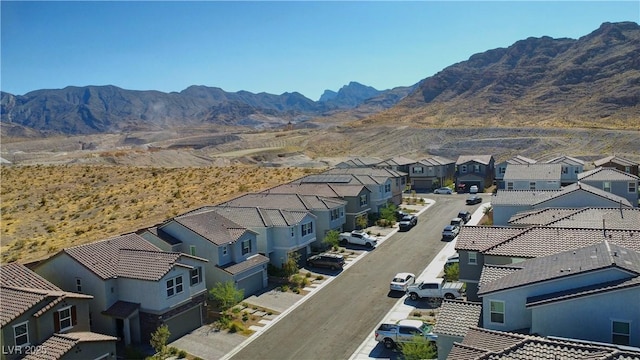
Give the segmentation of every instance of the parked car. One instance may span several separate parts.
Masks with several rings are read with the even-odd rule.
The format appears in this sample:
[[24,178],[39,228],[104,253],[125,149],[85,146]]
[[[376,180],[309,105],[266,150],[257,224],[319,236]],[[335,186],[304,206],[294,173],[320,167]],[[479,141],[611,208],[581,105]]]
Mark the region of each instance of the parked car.
[[339,254],[323,253],[324,254],[313,255],[307,259],[307,264],[312,267],[323,267],[328,268],[332,270],[336,270],[344,268],[345,261],[343,256]]
[[480,196],[476,195],[472,195],[466,199],[466,204],[468,205],[472,205],[477,204],[482,202],[482,198]]
[[432,325],[424,323],[420,320],[408,319],[404,319],[395,324],[391,323],[385,323],[381,324],[374,334],[375,340],[384,344],[385,348],[390,349],[396,347],[397,343],[400,343],[413,341],[415,335],[421,335],[429,341],[437,341],[437,335],[432,333]]
[[373,237],[365,232],[361,230],[354,230],[350,232],[344,232],[339,234],[339,240],[342,245],[350,244],[367,246],[365,247],[369,248],[373,248],[377,243],[377,239]]
[[460,230],[460,227],[456,225],[448,225],[444,227],[442,234],[442,238],[446,240],[454,239],[458,234]]
[[447,258],[446,262],[445,260],[444,268],[446,269],[451,266],[455,264],[459,264],[459,255],[460,254],[456,253],[455,254]]
[[411,285],[415,283],[415,276],[413,273],[403,272],[404,273],[399,273],[394,276],[390,283],[390,291],[397,291],[406,292],[406,289]]
[[455,225],[459,227],[463,226],[464,224],[464,222],[462,218],[456,217],[457,218],[453,218],[450,222],[450,225]]
[[471,187],[470,185],[469,192],[472,194],[476,194],[478,191],[478,186],[474,185],[472,185]]
[[446,187],[441,187],[439,188],[434,190],[434,194],[452,194],[452,190],[450,188]]
[[417,216],[413,215],[406,215],[400,220],[399,225],[399,230],[402,231],[407,231],[409,230],[416,225],[418,220]]
[[460,211],[457,216],[457,217],[462,219],[465,224],[469,222],[471,219],[471,213],[468,211]]
[[436,278],[430,280],[414,284],[408,287],[406,291],[408,296],[414,301],[422,298],[451,299],[457,299],[462,297],[464,283],[458,281],[448,282],[442,278]]

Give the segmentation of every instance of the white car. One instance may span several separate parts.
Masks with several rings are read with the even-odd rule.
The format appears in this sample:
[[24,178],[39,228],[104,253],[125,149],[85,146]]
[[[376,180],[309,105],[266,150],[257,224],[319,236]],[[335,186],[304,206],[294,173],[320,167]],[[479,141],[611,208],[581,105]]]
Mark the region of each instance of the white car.
[[434,190],[434,194],[452,194],[452,190],[450,188],[446,187],[442,187]]
[[399,273],[395,275],[390,284],[390,291],[398,291],[405,292],[409,285],[415,284],[415,276],[413,273],[403,272],[404,273]]
[[470,193],[473,194],[479,193],[478,192],[478,186],[474,185],[472,185],[469,190]]

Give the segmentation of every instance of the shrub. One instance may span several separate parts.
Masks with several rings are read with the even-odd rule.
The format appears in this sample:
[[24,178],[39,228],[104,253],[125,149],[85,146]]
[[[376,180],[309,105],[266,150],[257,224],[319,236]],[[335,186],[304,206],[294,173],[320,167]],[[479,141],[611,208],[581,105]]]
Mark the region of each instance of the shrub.
[[178,353],[178,357],[183,359],[187,358],[188,354],[185,350],[180,350]]

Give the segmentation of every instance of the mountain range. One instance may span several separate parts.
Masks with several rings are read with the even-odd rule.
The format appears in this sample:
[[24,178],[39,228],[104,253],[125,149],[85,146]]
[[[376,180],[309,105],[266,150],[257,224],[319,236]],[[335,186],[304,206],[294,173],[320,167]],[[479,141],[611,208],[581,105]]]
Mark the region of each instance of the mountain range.
[[634,22],[604,23],[593,32],[577,39],[541,37],[521,40],[506,48],[500,48],[473,55],[467,60],[447,67],[433,76],[420,80],[413,85],[380,90],[353,81],[336,91],[326,90],[318,101],[314,101],[297,92],[289,92],[279,95],[242,91],[229,93],[217,87],[191,86],[179,92],[141,91],[128,90],[108,85],[36,90],[21,96],[1,92],[1,136],[26,136],[95,134],[126,131],[194,127],[209,125],[261,129],[276,128],[291,124],[302,127],[320,126],[325,119],[359,120],[361,124],[392,124],[403,123],[428,126],[463,126],[474,123],[496,126],[515,125],[640,129],[640,26]]

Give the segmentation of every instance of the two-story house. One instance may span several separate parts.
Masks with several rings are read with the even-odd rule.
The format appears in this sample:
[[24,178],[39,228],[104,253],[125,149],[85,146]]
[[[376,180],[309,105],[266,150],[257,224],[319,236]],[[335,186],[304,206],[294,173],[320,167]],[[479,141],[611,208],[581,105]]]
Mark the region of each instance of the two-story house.
[[595,187],[585,184],[579,183],[575,183],[564,187],[559,190],[500,190],[492,197],[491,202],[493,209],[493,221],[494,225],[507,225],[510,218],[517,213],[550,207],[559,208],[602,207],[633,207],[627,199]]
[[409,173],[410,165],[414,164],[417,160],[407,158],[402,156],[395,156],[385,160],[375,165],[377,167],[388,168],[392,170],[401,172],[405,173]]
[[557,190],[561,188],[561,164],[510,164],[506,169],[503,177],[504,189],[509,190]]
[[498,189],[503,189],[505,188],[503,179],[506,172],[507,167],[512,164],[517,165],[529,165],[537,163],[537,161],[520,155],[516,155],[516,156],[501,162],[495,165],[495,179]]
[[627,199],[632,206],[637,207],[639,206],[638,198],[639,200],[638,184],[640,179],[638,176],[625,172],[619,170],[615,168],[605,168],[601,167],[578,174],[578,177],[581,183],[593,186],[602,190],[619,196]]
[[546,161],[545,163],[550,164],[561,164],[561,186],[564,186],[578,182],[578,175],[584,171],[584,161],[570,156],[563,155],[551,159]]
[[417,192],[430,192],[434,189],[443,186],[448,183],[453,183],[455,178],[455,170],[456,168],[455,161],[447,158],[436,156],[433,157],[422,159],[415,163],[410,165],[408,173],[411,189]]
[[84,294],[64,291],[18,262],[0,266],[0,301],[2,308],[0,315],[0,338],[2,345],[1,359],[5,360],[28,358],[32,355],[38,358],[46,356],[47,359],[93,359],[116,360],[116,337],[90,332],[89,306],[92,296]]
[[606,229],[619,230],[640,230],[640,208],[616,207],[617,208],[586,207],[584,208],[546,208],[517,214],[511,217],[509,221],[509,225],[522,227],[539,226],[567,228],[571,227],[578,228]]
[[362,181],[369,181],[366,177],[375,179],[377,183],[385,185],[384,192],[385,195],[389,190],[391,194],[391,201],[396,205],[401,205],[403,193],[406,188],[407,180],[407,173],[382,167],[353,167],[349,168],[336,168],[325,171],[321,174],[330,175],[350,175],[357,176],[359,180],[361,177],[365,177],[359,183],[366,184]]
[[615,155],[602,158],[594,161],[593,164],[595,168],[603,167],[606,168],[614,168],[619,170],[636,176],[640,176],[639,168],[640,164],[634,161]]
[[[482,272],[478,295],[482,298],[483,314],[483,327],[494,330],[523,332],[547,336],[553,336],[629,346],[640,347],[640,269],[640,253],[616,244],[606,239],[593,245],[531,259],[508,265],[485,265]],[[606,312],[601,308],[606,304]]]
[[435,325],[432,332],[437,335],[436,343],[438,356],[439,360],[445,360],[455,343],[463,341],[470,328],[476,327],[481,325],[481,318],[482,304],[480,303],[457,300],[446,300],[445,298],[439,310]]
[[455,248],[459,255],[459,279],[466,284],[467,299],[471,301],[478,301],[478,284],[482,272],[483,266],[488,264],[501,265],[517,263],[528,259],[546,256],[580,247],[589,246],[606,240],[611,243],[626,247],[635,251],[640,251],[640,230],[619,230],[596,228],[567,228],[536,226],[524,228],[506,227],[464,226],[457,237]]
[[359,167],[371,167],[383,161],[381,158],[373,157],[348,157],[348,158],[334,165],[334,167],[338,168]]
[[204,207],[168,220],[157,228],[155,232],[151,229],[142,235],[147,240],[166,250],[168,245],[175,249],[174,244],[179,244],[177,250],[209,260],[204,269],[206,276],[206,287],[210,289],[221,283],[232,281],[238,289],[243,290],[245,296],[249,296],[263,289],[267,284],[268,277],[266,266],[269,260],[266,256],[259,254],[259,246],[256,232],[223,216],[210,207]]
[[342,185],[331,183],[310,183],[283,184],[264,191],[274,194],[286,194],[315,195],[327,198],[336,198],[345,201],[345,222],[343,225],[343,231],[350,231],[357,229],[358,219],[363,217],[366,218],[371,211],[371,207],[369,206],[370,190],[361,184],[347,185]]
[[169,341],[173,340],[201,326],[203,322],[207,289],[203,270],[206,265],[206,260],[185,254],[164,252],[137,234],[126,234],[105,240],[64,249],[34,266],[34,271],[66,291],[76,291],[93,296],[88,316],[95,331],[121,338],[126,345],[133,343],[148,343],[152,333],[162,324],[167,325],[171,334]]
[[492,186],[495,173],[495,161],[492,155],[460,155],[456,162],[456,190],[459,192],[468,192],[470,187],[474,185],[478,187],[478,192],[484,192],[485,188]]
[[268,190],[264,192],[246,194],[220,204],[217,206],[242,207],[258,207],[266,209],[272,209],[295,210],[309,212],[315,216],[315,233],[316,240],[313,245],[317,247],[322,247],[322,240],[329,231],[334,230],[341,232],[346,220],[345,213],[346,205],[346,201],[329,197],[323,197],[316,195],[308,195],[277,193]]

